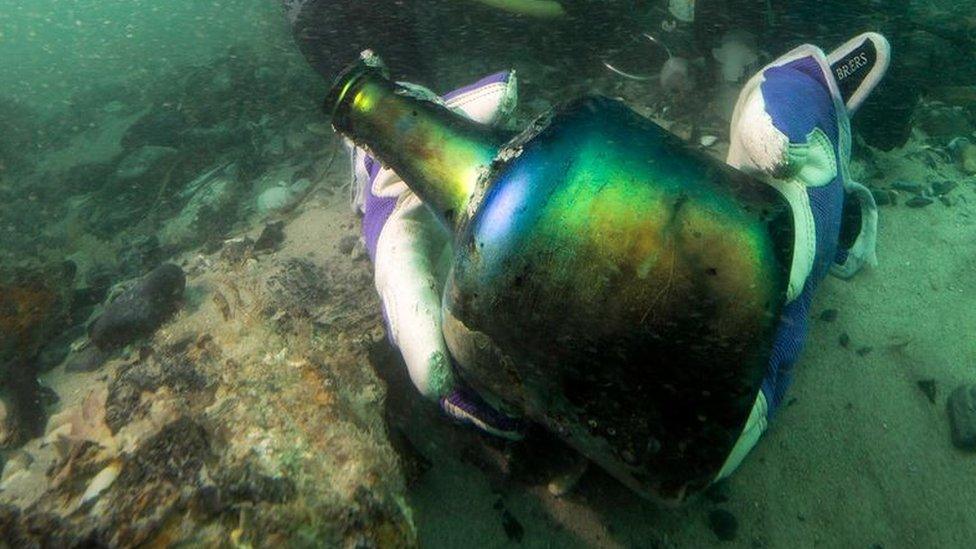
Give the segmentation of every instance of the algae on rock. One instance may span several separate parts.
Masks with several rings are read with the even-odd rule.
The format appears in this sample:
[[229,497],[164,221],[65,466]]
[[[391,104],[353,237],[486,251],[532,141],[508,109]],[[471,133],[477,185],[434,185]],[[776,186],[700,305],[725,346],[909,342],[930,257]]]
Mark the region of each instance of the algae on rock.
[[[101,370],[103,381],[94,373],[52,372],[52,385],[66,395],[43,438],[32,440],[20,450],[26,458],[10,465],[0,481],[0,537],[15,545],[96,543],[110,546],[148,544],[347,546],[413,546],[416,541],[398,458],[388,439],[384,415],[385,389],[368,363],[368,347],[382,332],[377,306],[361,266],[335,256],[334,264],[290,256],[287,245],[275,256],[233,263],[216,254],[196,257],[187,264],[189,303],[143,347],[111,361]],[[313,296],[298,307],[287,282],[311,277],[321,282],[296,291]]]

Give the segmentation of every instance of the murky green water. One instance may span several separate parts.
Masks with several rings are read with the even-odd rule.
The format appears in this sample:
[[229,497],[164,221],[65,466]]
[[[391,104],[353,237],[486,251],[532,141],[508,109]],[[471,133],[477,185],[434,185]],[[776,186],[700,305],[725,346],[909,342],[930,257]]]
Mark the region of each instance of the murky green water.
[[[965,2],[586,0],[247,0],[193,1],[0,0],[0,546],[189,546],[498,547],[971,547],[976,541],[976,397],[969,393],[976,379],[976,147],[976,4]],[[380,166],[404,166],[395,136],[409,133],[409,117],[394,126],[357,102],[374,132],[389,127],[378,162],[348,147],[322,107],[333,78],[368,47],[383,57],[389,75],[446,95],[456,113],[517,131],[554,106],[590,93],[612,96],[680,137],[703,164],[727,162],[775,185],[792,201],[797,246],[788,252],[797,289],[770,307],[781,332],[761,348],[763,387],[737,364],[672,369],[660,365],[661,354],[628,355],[599,329],[553,319],[554,360],[541,398],[528,380],[544,361],[518,345],[551,332],[500,323],[479,327],[504,355],[505,383],[457,362],[457,317],[442,324],[440,293],[452,259],[448,235],[396,176]],[[655,303],[706,279],[674,266],[690,244],[646,236],[620,253],[647,255],[642,276],[658,282],[625,295]],[[767,72],[756,112],[735,103],[753,74],[803,43],[830,56],[794,71]],[[647,490],[681,505],[663,505],[624,486],[619,468],[597,459],[646,470],[644,489],[659,469],[708,472]],[[621,219],[595,207],[572,216],[598,249],[627,241]],[[827,277],[836,240],[867,263],[853,278]],[[580,303],[594,285],[558,294],[522,296],[539,312]],[[509,190],[481,235],[500,234],[523,194]],[[701,355],[703,343],[694,335],[667,337],[668,353]],[[867,30],[884,34],[891,51],[880,42],[832,51]],[[744,459],[734,473],[706,489],[730,454]],[[730,420],[718,422],[702,411],[738,399]],[[635,364],[627,387],[599,367]],[[747,389],[724,395],[715,379],[724,370]],[[556,264],[541,256],[510,290]],[[732,451],[741,433],[762,435],[751,451]],[[777,152],[785,139],[824,145]],[[852,109],[849,160],[844,149],[847,103]],[[616,276],[594,259],[578,268]],[[616,174],[609,153],[595,174]],[[713,308],[690,315],[730,322]],[[740,255],[701,272],[714,277]],[[663,399],[641,409],[633,394]],[[612,296],[601,302],[608,317],[618,310]],[[640,444],[619,442],[639,430]]]

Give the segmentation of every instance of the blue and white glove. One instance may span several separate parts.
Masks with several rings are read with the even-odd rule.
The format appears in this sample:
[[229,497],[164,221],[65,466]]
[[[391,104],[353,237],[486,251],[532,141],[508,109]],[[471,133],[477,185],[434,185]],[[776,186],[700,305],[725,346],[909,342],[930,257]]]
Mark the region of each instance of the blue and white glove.
[[[727,161],[732,166],[757,176],[781,192],[793,209],[796,236],[787,297],[764,382],[746,426],[718,478],[723,478],[734,470],[757,441],[780,404],[792,380],[792,369],[803,347],[813,293],[829,271],[843,278],[851,277],[866,263],[876,264],[877,207],[869,190],[851,179],[849,171],[851,144],[850,118],[882,78],[887,69],[891,49],[884,37],[875,33],[866,33],[849,41],[828,56],[812,45],[800,46],[760,70],[741,90],[731,124],[731,143]],[[849,211],[860,211],[853,231],[843,231],[857,236],[852,242],[839,242],[844,215],[845,200]]]
[[[363,235],[368,253],[374,264],[375,285],[382,303],[390,339],[399,349],[415,386],[424,396],[438,402],[445,413],[461,422],[471,424],[494,435],[512,439],[520,437],[518,422],[488,405],[473,391],[463,386],[454,374],[451,358],[442,334],[441,297],[451,258],[451,237],[421,201],[391,169],[385,168],[363,150],[350,145],[354,207],[363,214]],[[517,96],[515,72],[500,72],[437,98],[433,93],[412,84],[404,84],[444,102],[446,106],[478,122],[489,124],[503,123],[515,108]]]

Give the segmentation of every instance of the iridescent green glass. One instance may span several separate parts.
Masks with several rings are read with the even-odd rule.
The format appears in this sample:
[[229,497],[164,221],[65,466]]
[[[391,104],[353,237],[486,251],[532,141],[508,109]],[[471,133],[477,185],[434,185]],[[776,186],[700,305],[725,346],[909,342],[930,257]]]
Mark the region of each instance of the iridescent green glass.
[[456,231],[455,257],[443,296],[444,335],[465,380],[497,405],[541,423],[640,494],[677,501],[711,482],[738,436],[758,393],[785,295],[791,257],[793,221],[787,204],[775,190],[697,151],[616,100],[589,96],[559,107],[511,140],[384,80],[378,72],[360,69],[360,77],[341,77],[332,95],[335,128],[367,147],[392,168]]

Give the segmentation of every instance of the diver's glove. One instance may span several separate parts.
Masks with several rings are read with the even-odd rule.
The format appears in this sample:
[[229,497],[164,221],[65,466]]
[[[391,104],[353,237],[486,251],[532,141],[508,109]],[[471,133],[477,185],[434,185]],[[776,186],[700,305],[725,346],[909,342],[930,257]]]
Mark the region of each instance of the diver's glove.
[[[519,437],[516,421],[493,409],[471,390],[464,387],[454,374],[450,354],[442,335],[441,300],[443,285],[448,273],[452,251],[450,235],[423,203],[391,169],[384,167],[364,150],[350,144],[354,208],[363,213],[363,235],[367,251],[374,264],[375,285],[382,303],[390,339],[400,350],[413,383],[424,396],[437,401],[445,412],[456,420],[474,425],[490,433],[512,439]],[[507,120],[517,102],[515,72],[500,72],[438,98],[430,91],[411,84],[404,84],[478,122],[492,124]]]
[[782,193],[792,207],[796,235],[788,293],[764,382],[748,424],[720,477],[734,469],[765,429],[767,419],[780,404],[792,377],[792,367],[803,345],[813,291],[829,271],[846,278],[853,275],[866,263],[875,263],[877,209],[870,191],[850,179],[849,166],[851,146],[850,118],[882,78],[888,66],[890,48],[885,38],[875,33],[866,33],[849,41],[828,56],[816,47],[804,44],[760,70],[742,89],[733,116],[728,164],[762,178]]

